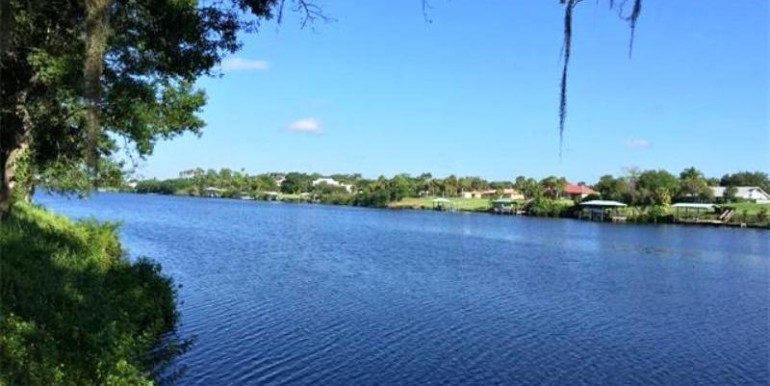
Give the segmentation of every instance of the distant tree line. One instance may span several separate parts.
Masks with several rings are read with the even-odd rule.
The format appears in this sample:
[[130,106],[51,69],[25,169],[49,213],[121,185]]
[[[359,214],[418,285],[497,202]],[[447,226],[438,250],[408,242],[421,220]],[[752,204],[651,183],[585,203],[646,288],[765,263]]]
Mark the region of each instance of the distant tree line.
[[[673,202],[721,202],[725,203],[739,201],[736,195],[738,186],[758,186],[767,192],[770,187],[770,181],[766,172],[739,172],[725,175],[721,178],[708,178],[700,171],[692,166],[685,169],[677,176],[665,170],[647,170],[629,169],[624,176],[616,177],[609,175],[602,176],[594,186],[602,199],[621,201],[634,206],[657,205],[667,205]],[[714,197],[711,187],[718,186],[726,187],[724,196]]]
[[[399,174],[389,178],[381,176],[376,179],[365,178],[360,174],[334,174],[325,176],[317,173],[267,173],[252,175],[245,172],[226,168],[218,170],[197,168],[181,172],[178,178],[162,180],[152,179],[138,182],[134,191],[141,193],[170,194],[197,196],[202,195],[207,188],[218,188],[224,197],[250,196],[256,199],[273,192],[289,195],[307,194],[317,200],[323,202],[364,206],[383,206],[407,197],[431,196],[452,198],[461,196],[462,192],[498,190],[513,188],[530,200],[563,198],[567,180],[563,177],[551,176],[538,180],[520,175],[511,181],[491,181],[475,176],[460,177],[453,175],[443,178],[434,177],[431,173],[423,173],[419,175]],[[747,171],[724,175],[720,178],[708,178],[698,169],[690,167],[675,175],[665,170],[649,170],[629,169],[621,176],[604,175],[593,185],[578,183],[592,188],[597,192],[596,196],[588,197],[620,201],[635,206],[668,205],[673,202],[732,202],[737,200],[735,186],[758,186],[770,192],[770,181],[767,173]],[[313,181],[323,177],[331,178],[340,184],[350,185],[349,189],[342,186],[321,183],[314,186]],[[727,186],[724,197],[713,197],[712,186]]]

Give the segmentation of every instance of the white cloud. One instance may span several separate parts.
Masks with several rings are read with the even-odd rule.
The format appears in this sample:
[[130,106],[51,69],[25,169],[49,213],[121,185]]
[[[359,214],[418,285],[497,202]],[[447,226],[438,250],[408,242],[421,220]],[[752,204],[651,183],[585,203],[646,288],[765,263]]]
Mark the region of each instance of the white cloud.
[[652,145],[648,140],[644,139],[632,139],[634,140],[630,140],[625,143],[625,147],[628,149],[636,150],[640,150],[649,149]]
[[270,63],[266,61],[260,60],[255,60],[236,58],[227,58],[222,61],[221,66],[222,71],[267,71],[270,67]]
[[313,118],[304,118],[291,123],[288,127],[288,130],[294,132],[298,132],[318,134],[322,133],[323,129],[322,124],[317,119]]

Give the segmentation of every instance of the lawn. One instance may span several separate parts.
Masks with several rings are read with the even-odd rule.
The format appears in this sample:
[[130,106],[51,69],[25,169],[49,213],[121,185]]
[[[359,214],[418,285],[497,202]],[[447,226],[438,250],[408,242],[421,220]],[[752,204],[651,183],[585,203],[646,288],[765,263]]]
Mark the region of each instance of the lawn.
[[735,209],[737,214],[742,214],[745,209],[749,215],[754,215],[759,213],[760,209],[765,207],[769,214],[770,212],[770,204],[760,204],[748,202],[743,202],[739,203],[732,203],[722,205],[725,207],[729,207]]
[[[483,211],[491,209],[491,201],[487,199],[471,198],[473,199],[459,198],[452,198],[448,199],[453,203],[456,209],[464,211]],[[418,209],[425,208],[429,209],[432,208],[434,197],[409,197],[396,202],[391,203],[387,206],[391,208],[403,209],[407,208]]]

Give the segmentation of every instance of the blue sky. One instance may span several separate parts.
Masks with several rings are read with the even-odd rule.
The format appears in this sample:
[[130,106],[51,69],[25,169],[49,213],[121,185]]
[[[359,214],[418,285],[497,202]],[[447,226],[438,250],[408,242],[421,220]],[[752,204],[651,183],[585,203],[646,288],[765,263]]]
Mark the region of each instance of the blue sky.
[[629,26],[606,8],[606,1],[582,3],[576,10],[569,84],[569,106],[563,156],[559,159],[558,108],[563,11],[557,0],[509,1],[431,0],[430,22],[425,22],[419,0],[315,1],[337,22],[317,24],[301,30],[296,16],[285,18],[282,24],[264,23],[257,34],[243,36],[244,49],[223,64],[224,77],[200,79],[199,86],[207,91],[209,101],[202,115],[208,124],[201,138],[189,135],[159,144],[138,172],[141,176],[168,178],[189,167],[246,169],[251,174],[270,171],[357,172],[367,176],[430,172],[437,176],[472,175],[498,180],[524,175],[541,178],[552,174],[592,182],[605,173],[622,174],[624,167],[663,168],[678,172],[692,164],[713,177],[738,170],[770,170],[770,62],[770,2],[763,0],[723,0],[697,1],[645,0],[631,60],[628,56]]

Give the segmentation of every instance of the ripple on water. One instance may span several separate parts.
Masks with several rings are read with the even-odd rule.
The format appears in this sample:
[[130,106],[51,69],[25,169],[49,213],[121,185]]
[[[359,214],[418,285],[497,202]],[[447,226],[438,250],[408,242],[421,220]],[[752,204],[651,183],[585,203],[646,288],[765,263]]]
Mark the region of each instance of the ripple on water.
[[461,216],[445,213],[400,212],[304,205],[290,205],[148,196],[98,194],[86,202],[44,198],[42,203],[76,218],[90,216],[123,220],[122,239],[132,254],[156,257],[181,285],[182,335],[197,335],[195,347],[178,361],[189,367],[181,385],[621,385],[768,385],[770,277],[770,241],[767,232],[670,226],[607,226],[585,222],[493,216]]

